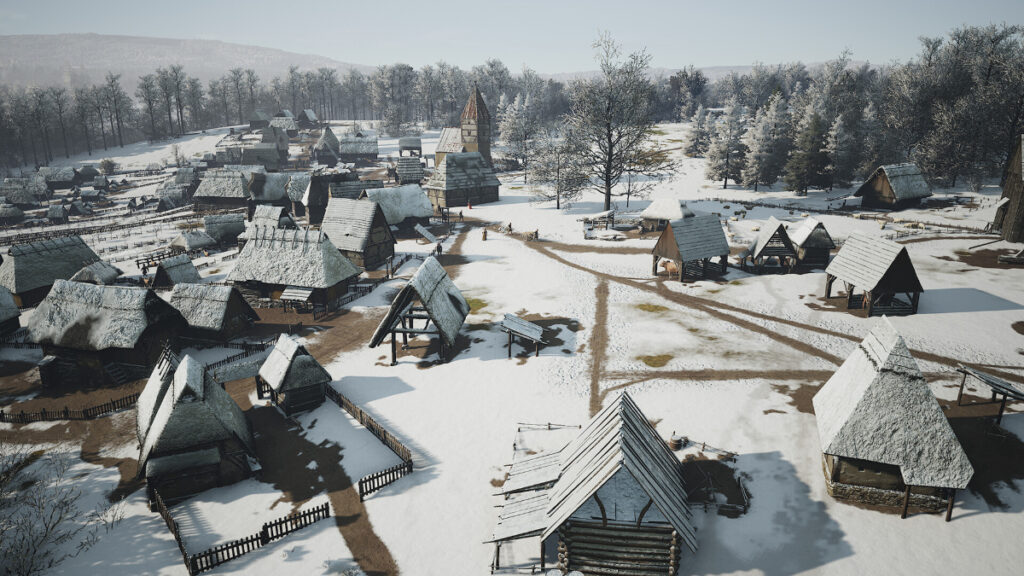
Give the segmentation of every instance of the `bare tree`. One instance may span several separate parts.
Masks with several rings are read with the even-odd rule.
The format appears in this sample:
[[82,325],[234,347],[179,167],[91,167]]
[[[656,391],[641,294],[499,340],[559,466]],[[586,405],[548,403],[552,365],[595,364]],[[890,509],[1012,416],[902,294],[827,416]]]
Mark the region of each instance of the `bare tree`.
[[143,103],[150,121],[150,138],[155,140],[158,135],[155,123],[156,107],[160,97],[160,91],[157,82],[156,76],[152,74],[147,74],[139,78],[139,83],[136,92],[136,97],[140,99]]
[[66,88],[60,87],[52,87],[48,90],[53,109],[57,116],[58,124],[61,131],[63,147],[66,159],[70,156],[66,126],[66,118],[70,104]]
[[534,185],[532,193],[539,200],[555,200],[557,210],[568,206],[580,197],[583,190],[590,185],[588,168],[581,163],[585,151],[579,148],[580,139],[566,138],[554,127],[549,127],[542,130],[534,143],[534,159],[529,166],[530,178]]

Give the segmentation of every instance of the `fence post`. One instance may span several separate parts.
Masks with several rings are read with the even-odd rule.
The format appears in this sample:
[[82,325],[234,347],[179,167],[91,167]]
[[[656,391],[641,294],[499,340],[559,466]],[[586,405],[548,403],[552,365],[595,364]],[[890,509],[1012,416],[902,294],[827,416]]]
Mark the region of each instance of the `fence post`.
[[261,546],[265,546],[269,543],[269,539],[268,528],[266,523],[264,523],[261,529],[260,534],[260,542]]

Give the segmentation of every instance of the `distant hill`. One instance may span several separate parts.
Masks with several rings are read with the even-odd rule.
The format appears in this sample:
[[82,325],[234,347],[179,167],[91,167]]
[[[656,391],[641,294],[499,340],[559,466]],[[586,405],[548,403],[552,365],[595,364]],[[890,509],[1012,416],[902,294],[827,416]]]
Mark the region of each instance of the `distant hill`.
[[315,55],[300,54],[269,48],[229,43],[213,40],[175,39],[95,34],[82,34],[28,35],[0,35],[0,84],[19,86],[49,85],[78,86],[100,82],[108,71],[122,74],[124,87],[133,93],[139,76],[171,64],[182,64],[189,75],[198,77],[204,82],[222,75],[233,67],[253,68],[264,79],[285,75],[290,65],[305,70],[328,67],[345,72],[352,68],[365,72],[372,71],[373,67],[354,64]]

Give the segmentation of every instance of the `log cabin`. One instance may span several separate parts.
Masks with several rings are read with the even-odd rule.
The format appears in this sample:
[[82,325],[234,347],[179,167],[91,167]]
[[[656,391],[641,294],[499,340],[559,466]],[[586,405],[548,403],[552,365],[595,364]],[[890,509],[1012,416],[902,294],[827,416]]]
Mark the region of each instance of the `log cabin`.
[[226,342],[242,336],[259,320],[259,316],[238,290],[231,286],[191,283],[180,283],[174,285],[168,302],[180,312],[189,325],[184,335],[193,339],[216,342]]

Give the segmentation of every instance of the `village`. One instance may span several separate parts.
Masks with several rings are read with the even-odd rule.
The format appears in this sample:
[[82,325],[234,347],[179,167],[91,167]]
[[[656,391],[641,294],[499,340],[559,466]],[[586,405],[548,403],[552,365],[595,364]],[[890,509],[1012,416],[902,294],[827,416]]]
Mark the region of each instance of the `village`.
[[[725,141],[735,104],[644,125],[642,158],[622,171],[627,193],[615,193],[555,162],[557,177],[542,176],[513,133],[508,101],[495,102],[474,82],[448,126],[395,130],[379,119],[328,119],[324,109],[251,109],[246,121],[62,157],[3,178],[0,188],[0,499],[5,574],[503,574],[591,575],[712,574],[1015,573],[1024,508],[1024,292],[1024,136],[1017,134],[1000,176],[949,184],[912,156],[872,166],[849,182],[788,186],[729,171],[714,173],[715,146]],[[714,135],[699,153],[692,149],[704,122]],[[756,146],[744,138],[750,169]]]

